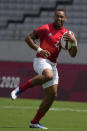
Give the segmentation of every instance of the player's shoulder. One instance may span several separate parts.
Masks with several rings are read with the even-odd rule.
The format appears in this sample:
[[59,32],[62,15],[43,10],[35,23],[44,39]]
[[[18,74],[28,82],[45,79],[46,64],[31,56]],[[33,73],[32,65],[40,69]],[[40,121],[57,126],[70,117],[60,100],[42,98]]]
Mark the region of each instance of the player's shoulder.
[[48,29],[48,24],[46,24],[39,26],[36,30],[36,31],[39,30],[43,31]]
[[47,29],[52,27],[52,23],[47,23],[49,24],[45,24],[40,27],[46,28],[47,28]]
[[42,31],[46,30],[48,28],[48,24],[43,24],[45,25],[40,25],[37,29],[36,27],[36,31],[40,31],[38,30]]
[[41,25],[39,29],[40,29],[44,30],[48,32],[50,29],[51,31],[52,25],[52,23],[48,23],[48,24]]

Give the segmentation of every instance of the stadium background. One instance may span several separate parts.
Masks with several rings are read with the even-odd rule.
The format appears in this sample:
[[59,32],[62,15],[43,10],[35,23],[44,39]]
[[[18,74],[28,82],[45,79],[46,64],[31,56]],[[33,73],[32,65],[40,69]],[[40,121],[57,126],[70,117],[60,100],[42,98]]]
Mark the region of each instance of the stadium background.
[[[45,24],[53,21],[54,10],[58,8],[66,8],[67,22],[65,23],[65,27],[69,29],[67,30],[72,30],[76,35],[78,42],[78,53],[76,57],[77,58],[71,58],[68,53],[67,51],[62,51],[58,59],[58,65],[60,77],[60,82],[57,99],[59,100],[78,101],[83,101],[87,102],[87,85],[86,81],[87,75],[87,57],[86,53],[87,45],[86,43],[87,39],[87,0],[0,0],[0,97],[9,97],[11,90],[21,84],[25,81],[30,78],[35,74],[33,70],[32,63],[35,53],[32,49],[30,49],[24,41],[26,35],[33,30],[43,24]],[[20,97],[25,98],[41,98],[44,96],[44,92],[43,92],[41,87],[36,87],[27,91]]]

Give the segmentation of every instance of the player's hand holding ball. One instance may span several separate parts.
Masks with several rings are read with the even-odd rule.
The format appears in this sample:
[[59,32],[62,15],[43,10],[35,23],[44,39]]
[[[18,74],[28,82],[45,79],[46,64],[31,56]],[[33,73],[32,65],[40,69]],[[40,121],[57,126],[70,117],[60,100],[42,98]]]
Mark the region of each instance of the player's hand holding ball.
[[61,39],[61,44],[62,48],[68,50],[72,48],[72,46],[77,46],[77,42],[74,34],[72,31],[68,31],[64,33]]

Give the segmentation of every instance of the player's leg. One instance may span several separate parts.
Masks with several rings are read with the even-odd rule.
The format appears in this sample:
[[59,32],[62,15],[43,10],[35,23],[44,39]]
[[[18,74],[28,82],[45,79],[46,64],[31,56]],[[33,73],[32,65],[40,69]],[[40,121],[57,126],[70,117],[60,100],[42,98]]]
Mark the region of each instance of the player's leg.
[[58,84],[54,85],[45,89],[44,89],[46,96],[44,100],[42,102],[40,106],[40,111],[46,113],[49,109],[55,99],[57,95],[57,93],[58,85],[56,85]]
[[[39,123],[40,119],[44,116],[51,106],[53,102],[54,101],[56,96],[57,96],[57,91],[58,85],[56,85],[58,84],[54,85],[45,89],[44,90],[46,94],[45,100],[44,98],[35,116],[31,122],[30,125],[31,129],[33,127],[34,129],[34,126],[40,126]],[[43,129],[46,127],[42,126],[38,128],[43,128]]]
[[38,75],[29,80],[25,83],[23,83],[25,84],[21,86],[12,91],[11,94],[12,99],[14,99],[14,101],[17,97],[18,96],[24,91],[29,88],[31,88],[37,85],[42,85],[44,83],[53,79],[53,71],[49,69],[46,69],[44,70],[42,75]]
[[31,122],[30,125],[31,128],[33,126],[34,129],[34,125],[37,126],[35,125],[39,126],[38,123],[40,120],[46,113],[49,109],[55,99],[56,95],[57,96],[58,82],[58,72],[56,66],[52,66],[53,71],[53,75],[54,75],[53,79],[47,82],[42,85],[46,94],[45,100],[44,98],[35,116]]
[[53,71],[51,65],[48,63],[47,63],[45,59],[39,59],[39,60],[38,62],[38,58],[37,61],[34,62],[34,67],[35,71],[40,75],[38,75],[29,80],[25,83],[23,83],[25,84],[21,86],[12,91],[11,94],[12,99],[16,99],[17,97],[18,96],[24,91],[28,88],[31,88],[37,85],[42,85],[44,83],[53,79]]
[[31,79],[30,79],[23,85],[18,88],[22,91],[23,91],[27,89],[27,88],[31,88],[37,85],[42,85],[44,83],[53,79],[53,71],[49,69],[45,69],[42,74],[43,75],[37,75]]

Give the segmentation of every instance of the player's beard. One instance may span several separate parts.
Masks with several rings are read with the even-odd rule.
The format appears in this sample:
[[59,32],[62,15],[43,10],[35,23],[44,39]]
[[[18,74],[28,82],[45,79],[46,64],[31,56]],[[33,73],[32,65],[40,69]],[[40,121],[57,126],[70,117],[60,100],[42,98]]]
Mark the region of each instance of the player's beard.
[[57,29],[61,29],[64,23],[64,22],[59,21],[55,21],[54,23],[54,27]]

